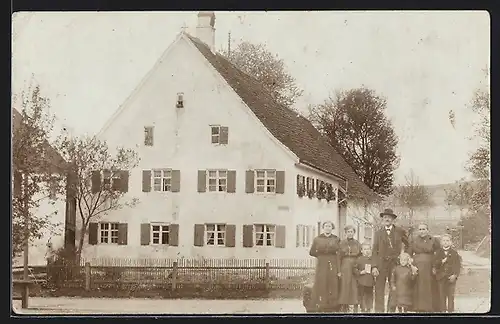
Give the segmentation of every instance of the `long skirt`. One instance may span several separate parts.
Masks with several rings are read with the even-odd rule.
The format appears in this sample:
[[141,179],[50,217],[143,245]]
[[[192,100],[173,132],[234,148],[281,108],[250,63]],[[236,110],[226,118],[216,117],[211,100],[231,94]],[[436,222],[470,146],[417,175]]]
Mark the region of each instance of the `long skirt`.
[[326,255],[317,257],[317,262],[315,278],[312,294],[312,304],[315,305],[315,310],[321,312],[334,312],[338,310],[338,302],[339,280],[338,276],[339,268],[336,255]]
[[421,312],[430,312],[435,311],[433,301],[438,296],[434,296],[435,288],[435,279],[432,273],[432,254],[422,253],[414,255],[414,264],[418,269],[418,275],[414,287],[413,303],[412,308],[414,311]]
[[353,268],[357,258],[351,257],[344,257],[342,260],[341,268],[340,289],[339,304],[344,305],[358,305],[358,290],[357,283],[356,279],[353,274]]

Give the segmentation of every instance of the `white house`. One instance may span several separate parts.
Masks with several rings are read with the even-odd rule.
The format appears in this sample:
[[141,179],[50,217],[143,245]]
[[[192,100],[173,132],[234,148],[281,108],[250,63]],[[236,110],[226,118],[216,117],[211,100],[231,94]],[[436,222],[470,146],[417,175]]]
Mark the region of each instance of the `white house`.
[[[64,181],[60,180],[60,184],[55,183],[60,175],[64,175],[65,160],[57,153],[53,147],[46,143],[43,156],[49,164],[54,175],[58,174],[58,177],[54,177],[54,181],[49,184],[41,184],[41,192],[32,197],[37,203],[37,207],[33,207],[30,211],[34,217],[44,218],[50,216],[50,224],[44,229],[40,231],[40,237],[32,237],[28,251],[28,259],[29,265],[45,265],[49,248],[49,244],[54,251],[63,247],[66,240],[74,240],[74,236],[69,238],[65,230],[69,225],[65,224],[67,217],[67,206],[66,195],[58,192],[57,185],[64,185]],[[13,166],[12,187],[12,202],[18,195],[22,195],[22,176],[20,172],[16,172]],[[24,117],[14,107],[12,110],[12,131],[14,136],[20,128]],[[23,264],[23,256],[22,254],[13,258],[13,265],[18,266]]]
[[182,31],[132,93],[106,124],[99,135],[110,147],[123,146],[137,149],[140,159],[138,167],[121,176],[127,177],[126,196],[139,198],[140,203],[134,208],[126,208],[111,212],[90,225],[82,257],[173,258],[295,258],[306,257],[313,237],[318,234],[320,221],[331,220],[337,225],[336,232],[347,221],[339,203],[346,195],[369,198],[375,197],[340,156],[305,118],[274,101],[272,95],[256,80],[239,70],[220,55],[214,52],[215,16],[212,12],[199,12],[196,38]]

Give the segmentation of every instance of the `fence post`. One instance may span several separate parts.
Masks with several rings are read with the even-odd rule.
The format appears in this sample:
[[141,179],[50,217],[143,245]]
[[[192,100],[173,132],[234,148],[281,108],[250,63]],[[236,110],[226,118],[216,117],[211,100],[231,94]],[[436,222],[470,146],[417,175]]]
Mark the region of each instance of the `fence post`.
[[270,277],[270,267],[268,262],[266,262],[265,267],[265,288],[266,290],[269,289]]
[[172,279],[172,290],[175,291],[176,289],[177,280],[178,268],[178,262],[176,261],[173,262]]
[[91,276],[91,269],[90,262],[86,262],[85,265],[85,290],[88,291],[90,290]]

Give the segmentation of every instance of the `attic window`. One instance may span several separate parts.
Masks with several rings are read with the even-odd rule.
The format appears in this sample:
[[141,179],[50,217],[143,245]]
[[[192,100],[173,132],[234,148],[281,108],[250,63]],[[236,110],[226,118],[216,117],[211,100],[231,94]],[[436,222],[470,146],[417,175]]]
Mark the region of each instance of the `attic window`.
[[184,108],[184,102],[183,97],[184,99],[184,93],[180,92],[178,93],[177,94],[177,99],[176,108]]

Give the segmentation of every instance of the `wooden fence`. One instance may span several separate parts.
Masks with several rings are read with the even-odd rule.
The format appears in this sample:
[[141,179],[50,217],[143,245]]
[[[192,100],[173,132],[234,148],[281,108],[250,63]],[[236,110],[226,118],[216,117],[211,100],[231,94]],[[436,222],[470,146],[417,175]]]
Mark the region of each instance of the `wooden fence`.
[[301,290],[312,277],[316,261],[312,259],[279,259],[273,260],[251,259],[180,259],[176,260],[166,259],[112,259],[101,259],[83,260],[80,265],[47,265],[48,282],[57,287],[67,287],[82,288],[88,291],[99,289],[132,290],[168,289],[173,291],[185,288],[193,287],[207,289],[273,290]]

